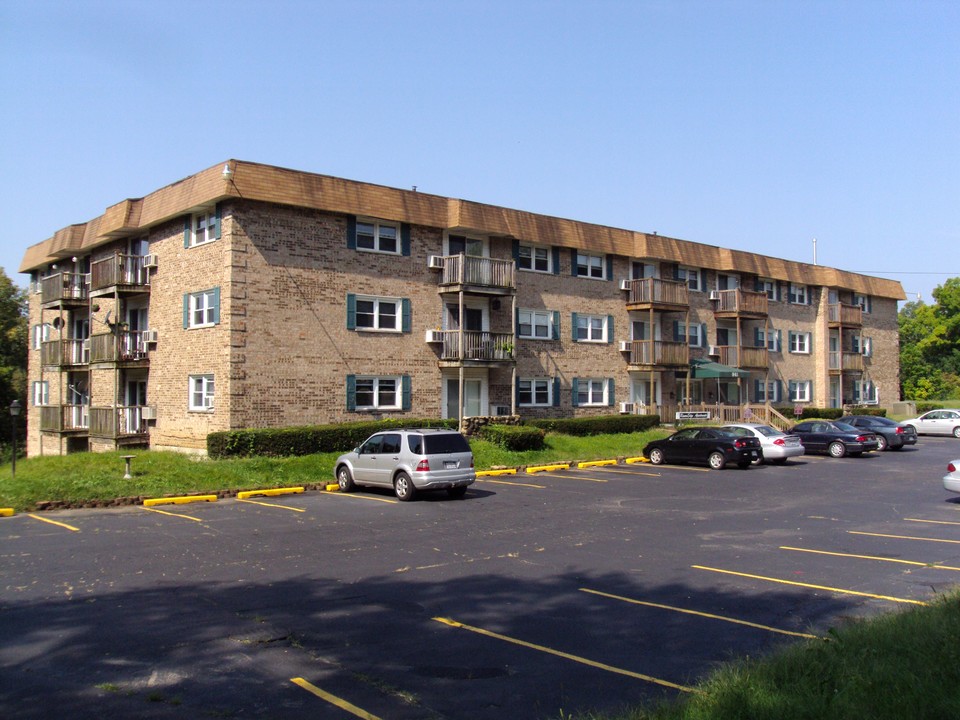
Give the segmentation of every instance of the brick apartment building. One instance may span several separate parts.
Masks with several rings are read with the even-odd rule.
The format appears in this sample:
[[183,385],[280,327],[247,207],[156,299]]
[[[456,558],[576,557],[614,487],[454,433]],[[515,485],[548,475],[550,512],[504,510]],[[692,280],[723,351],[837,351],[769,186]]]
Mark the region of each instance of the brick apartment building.
[[[455,199],[245,162],[230,160],[140,198],[123,200],[89,222],[68,227],[27,250],[20,271],[31,273],[28,435],[29,455],[140,446],[201,452],[211,431],[351,421],[372,416],[451,417],[516,414],[522,417],[651,412],[670,417],[679,406],[809,405],[827,407],[898,399],[897,301],[905,298],[900,283],[810,264]],[[703,360],[736,369],[719,378],[697,376]]]

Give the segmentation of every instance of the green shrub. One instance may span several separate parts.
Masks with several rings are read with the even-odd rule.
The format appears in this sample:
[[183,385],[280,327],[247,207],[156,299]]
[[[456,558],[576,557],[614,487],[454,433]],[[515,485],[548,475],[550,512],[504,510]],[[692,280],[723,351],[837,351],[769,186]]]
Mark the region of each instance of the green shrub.
[[919,402],[919,400],[916,404],[917,415],[922,414],[932,410],[941,409],[945,406],[941,403],[925,402]]
[[886,417],[887,413],[886,409],[873,406],[851,406],[846,414],[853,415]]
[[798,422],[802,420],[813,419],[823,419],[834,420],[842,417],[845,413],[842,408],[829,408],[803,407],[803,411],[799,418],[794,415],[793,406],[782,406],[774,408],[780,413],[789,418],[793,418]]
[[548,432],[553,432],[575,436],[588,436],[592,435],[641,432],[660,425],[661,420],[659,415],[619,415],[619,414],[579,418],[535,419],[525,421],[525,425],[538,427]]
[[529,426],[515,426],[499,424],[490,424],[482,427],[478,435],[482,438],[494,443],[507,450],[520,452],[530,450],[541,450],[545,448],[545,431],[541,428]]

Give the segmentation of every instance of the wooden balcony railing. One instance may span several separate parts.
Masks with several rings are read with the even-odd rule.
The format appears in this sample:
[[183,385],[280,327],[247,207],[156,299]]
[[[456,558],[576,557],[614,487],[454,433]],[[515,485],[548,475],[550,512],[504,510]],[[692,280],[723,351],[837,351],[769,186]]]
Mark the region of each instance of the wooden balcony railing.
[[57,405],[55,406],[45,406],[41,407],[40,423],[41,431],[58,432],[83,431],[89,429],[90,421],[90,409],[88,405]]
[[857,327],[862,325],[862,310],[861,306],[841,303],[833,303],[828,306],[828,321],[831,326],[841,326]]
[[653,367],[662,366],[687,366],[689,362],[689,348],[687,344],[681,342],[646,340],[635,340],[629,342],[629,364]]
[[689,307],[689,288],[685,282],[670,281],[657,278],[644,278],[626,281],[629,288],[626,302],[628,306],[667,307]]
[[91,436],[110,438],[115,438],[148,434],[149,430],[143,415],[144,406],[121,406],[116,408],[106,407],[90,407],[90,419],[89,432]]
[[860,353],[832,351],[829,353],[828,366],[829,371],[833,373],[850,372],[862,372],[864,368],[863,356]]
[[118,286],[144,290],[149,289],[150,269],[144,268],[144,256],[125,254],[117,254],[111,257],[96,261],[91,264],[91,271],[90,290],[98,290]]
[[716,305],[714,311],[716,315],[729,316],[739,316],[762,317],[768,315],[768,298],[765,292],[748,291],[741,288],[728,290],[714,291],[710,296],[715,298]]
[[465,285],[477,287],[507,289],[512,290],[516,288],[515,277],[515,263],[511,260],[504,260],[466,255],[444,256],[443,261],[443,267],[440,280],[440,285]]
[[127,330],[114,333],[104,333],[93,335],[90,339],[89,361],[93,363],[104,362],[125,362],[142,361],[148,359],[148,344],[146,340],[146,331],[131,331]]
[[769,353],[767,348],[731,346],[717,346],[717,350],[719,354],[719,363],[737,368],[766,368],[769,364]]
[[88,364],[90,359],[90,343],[86,340],[66,339],[46,341],[41,344],[41,364],[45,366],[67,367]]
[[441,331],[442,341],[441,360],[459,361],[468,360],[497,362],[510,361],[514,360],[514,335],[507,333],[496,333],[476,331],[463,331],[462,336],[462,347],[460,331]]
[[65,272],[41,279],[41,300],[42,304],[65,301],[79,303],[85,302],[88,296],[88,276],[80,273]]

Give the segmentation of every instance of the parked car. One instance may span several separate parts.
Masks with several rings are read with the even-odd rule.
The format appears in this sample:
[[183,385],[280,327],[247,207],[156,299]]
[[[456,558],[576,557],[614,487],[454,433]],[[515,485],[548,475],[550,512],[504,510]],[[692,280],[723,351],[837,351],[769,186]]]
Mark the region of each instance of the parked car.
[[716,427],[689,427],[678,431],[667,438],[650,442],[643,450],[643,455],[649,459],[652,464],[657,465],[667,462],[698,462],[707,463],[711,468],[722,469],[730,462],[734,462],[741,468],[747,468],[752,462],[762,458],[760,441],[756,437],[738,436],[727,430]]
[[865,415],[867,416],[845,416],[838,420],[857,428],[874,432],[877,436],[879,452],[890,449],[899,450],[908,445],[915,445],[917,441],[917,433],[913,426],[900,423],[886,417]]
[[948,492],[960,493],[960,459],[956,459],[948,463],[947,468],[948,474],[944,476],[943,481],[944,487]]
[[375,433],[357,448],[340,456],[335,463],[335,476],[341,492],[349,492],[357,486],[392,487],[398,499],[409,502],[418,491],[446,489],[450,497],[459,498],[464,496],[468,486],[476,480],[473,454],[465,437],[459,432],[443,429],[397,429]]
[[927,412],[916,418],[904,420],[902,424],[914,427],[918,434],[949,435],[960,439],[960,409],[939,409]]
[[807,452],[827,453],[833,457],[839,458],[849,455],[859,456],[868,451],[876,450],[878,446],[877,436],[874,432],[862,430],[838,421],[816,420],[808,420],[793,427],[791,432],[799,436]]
[[783,464],[791,457],[801,456],[805,454],[805,449],[798,436],[786,434],[769,425],[754,423],[731,423],[722,428],[740,436],[752,436],[757,438],[761,444],[762,456],[759,460],[777,464]]

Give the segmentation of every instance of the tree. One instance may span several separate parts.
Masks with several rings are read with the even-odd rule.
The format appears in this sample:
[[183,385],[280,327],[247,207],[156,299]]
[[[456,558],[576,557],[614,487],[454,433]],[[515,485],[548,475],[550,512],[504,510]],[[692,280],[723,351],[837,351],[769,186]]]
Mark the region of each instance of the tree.
[[921,302],[909,302],[899,312],[901,390],[903,397],[913,399],[947,399],[960,397],[960,278],[951,278],[933,291],[935,305],[927,305]]
[[[0,267],[0,445],[7,446],[11,437],[11,428],[12,418],[7,410],[14,399],[18,399],[23,406],[26,402],[26,374],[28,339],[27,294],[25,290],[16,286]],[[18,437],[23,437],[23,413],[18,420]]]

